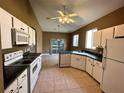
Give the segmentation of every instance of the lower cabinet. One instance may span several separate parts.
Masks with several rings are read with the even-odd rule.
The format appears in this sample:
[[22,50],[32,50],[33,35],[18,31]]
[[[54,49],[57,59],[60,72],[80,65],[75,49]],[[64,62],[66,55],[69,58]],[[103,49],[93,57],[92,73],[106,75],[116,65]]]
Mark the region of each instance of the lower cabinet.
[[94,60],[90,58],[87,57],[86,60],[86,72],[88,72],[92,77],[93,73],[93,68]]
[[17,93],[17,80],[16,80],[3,92],[6,93]]
[[28,93],[28,86],[27,73],[27,69],[23,72],[22,73],[9,87],[3,92],[6,93]]
[[86,62],[86,72],[87,72],[95,79],[100,83],[102,82],[103,72],[103,70],[102,63],[100,62],[87,57]]
[[102,63],[98,62],[99,61],[94,60],[93,72],[93,76],[100,84],[102,82],[103,70]]
[[86,63],[85,56],[77,55],[72,54],[71,57],[71,66],[75,68],[77,68],[81,70],[85,70],[86,66]]

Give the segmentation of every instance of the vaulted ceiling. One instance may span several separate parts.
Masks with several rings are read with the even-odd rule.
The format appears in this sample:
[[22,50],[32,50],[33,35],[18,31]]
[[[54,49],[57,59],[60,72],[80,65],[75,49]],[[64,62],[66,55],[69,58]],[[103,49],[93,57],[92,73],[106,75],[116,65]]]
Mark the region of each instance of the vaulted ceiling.
[[[29,0],[36,16],[38,21],[40,25],[43,30],[43,31],[52,32],[71,32],[75,31],[80,28],[100,18],[123,6],[124,6],[124,0]],[[63,9],[62,5],[66,5],[69,12],[74,12],[78,14],[78,16],[73,18],[76,22],[74,23],[66,24],[62,24],[57,20],[49,20],[45,18],[48,17],[55,17],[60,15],[57,12],[57,10],[61,10]]]

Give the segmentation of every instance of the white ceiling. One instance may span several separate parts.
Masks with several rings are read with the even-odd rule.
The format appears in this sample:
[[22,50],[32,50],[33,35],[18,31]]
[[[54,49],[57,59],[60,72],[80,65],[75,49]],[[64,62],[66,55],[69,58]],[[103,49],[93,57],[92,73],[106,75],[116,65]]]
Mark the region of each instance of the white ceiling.
[[[92,22],[98,19],[103,16],[104,16],[117,9],[123,6],[124,6],[124,0],[29,0],[31,4],[35,14],[41,27],[44,30],[42,31],[53,32],[72,32]],[[68,11],[70,12],[74,12],[78,14],[78,17],[74,17],[73,19],[77,22],[69,24],[65,24],[63,25],[58,22],[58,20],[49,20],[45,18],[48,17],[52,17],[59,16],[59,13],[58,15],[57,10],[61,9],[61,10],[63,9],[62,5],[66,5],[68,7]],[[57,26],[60,25],[59,27]]]

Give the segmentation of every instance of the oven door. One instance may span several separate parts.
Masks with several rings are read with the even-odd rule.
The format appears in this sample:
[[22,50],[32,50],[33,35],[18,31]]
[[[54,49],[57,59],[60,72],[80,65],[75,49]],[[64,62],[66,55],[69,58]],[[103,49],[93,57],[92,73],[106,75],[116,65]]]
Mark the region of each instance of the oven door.
[[38,59],[37,59],[33,61],[30,66],[30,79],[31,89],[31,93],[32,93],[34,87],[37,81],[38,77],[39,70],[38,67],[39,69],[38,63]]

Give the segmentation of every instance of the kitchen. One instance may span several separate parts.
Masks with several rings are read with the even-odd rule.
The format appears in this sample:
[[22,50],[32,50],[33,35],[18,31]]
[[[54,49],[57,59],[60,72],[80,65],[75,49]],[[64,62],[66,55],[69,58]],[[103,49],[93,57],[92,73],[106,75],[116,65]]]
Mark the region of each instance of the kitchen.
[[[101,92],[110,93],[124,93],[124,88],[123,90],[124,83],[123,81],[124,75],[122,74],[124,70],[123,62],[124,62],[123,53],[124,31],[123,33],[124,25],[124,4],[123,0],[100,1],[94,0],[96,1],[80,0],[71,2],[70,0],[55,1],[43,0],[34,1],[32,0],[14,0],[8,1],[4,0],[0,0],[0,40],[0,74],[0,93],[103,93]],[[56,19],[54,21],[54,17],[62,15],[66,16],[66,13],[62,14],[63,10],[65,12],[72,13],[74,12],[77,14],[70,15],[74,21],[70,20],[70,21],[66,23],[62,23],[63,21]],[[61,10],[56,13],[57,9]],[[87,15],[91,14],[92,17]],[[62,6],[66,4],[68,6]],[[84,8],[82,7],[84,4]]]

